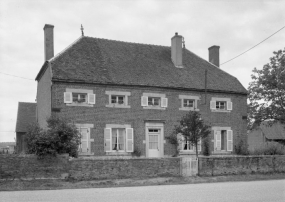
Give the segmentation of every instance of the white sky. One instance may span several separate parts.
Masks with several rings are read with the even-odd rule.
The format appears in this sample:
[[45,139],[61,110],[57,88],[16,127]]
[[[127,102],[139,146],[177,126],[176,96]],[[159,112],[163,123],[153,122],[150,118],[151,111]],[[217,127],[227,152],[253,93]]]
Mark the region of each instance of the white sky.
[[[285,1],[279,0],[270,1],[260,0],[202,0],[198,1],[160,0],[147,1],[131,0],[122,0],[118,1],[104,0],[77,0],[44,0],[0,0],[0,92],[2,103],[0,107],[0,142],[7,141],[14,141],[18,102],[35,102],[37,84],[34,80],[44,61],[44,44],[43,40],[44,34],[43,30],[44,24],[54,24],[54,45],[56,54],[65,48],[81,35],[80,27],[83,23],[85,36],[118,40],[123,41],[170,46],[170,40],[176,31],[185,37],[186,48],[208,61],[208,48],[213,45],[220,45],[220,62],[223,63],[255,45],[281,28],[285,25]],[[285,48],[285,28],[283,30],[244,55],[220,67],[224,70],[237,78],[247,88],[251,79],[250,75],[254,67],[261,69],[263,65],[269,62],[269,58],[273,56],[273,52]],[[29,80],[9,76],[2,73],[33,79]]]

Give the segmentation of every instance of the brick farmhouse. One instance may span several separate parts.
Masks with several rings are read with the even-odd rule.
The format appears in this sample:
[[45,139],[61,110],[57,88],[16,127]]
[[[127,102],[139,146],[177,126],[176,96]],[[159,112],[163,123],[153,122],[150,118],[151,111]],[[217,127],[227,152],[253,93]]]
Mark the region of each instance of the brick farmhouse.
[[[102,156],[131,156],[134,151],[146,157],[159,157],[172,156],[177,149],[167,141],[166,137],[170,135],[182,116],[192,110],[199,111],[203,119],[211,125],[211,146],[212,154],[230,154],[234,152],[234,146],[241,140],[246,141],[247,91],[237,79],[219,68],[219,46],[213,46],[209,48],[209,62],[201,58],[185,48],[183,37],[177,33],[169,40],[170,46],[163,46],[125,42],[82,36],[60,53],[54,57],[53,31],[54,26],[46,24],[44,28],[45,61],[36,78],[38,82],[37,93],[37,110],[36,118],[41,127],[46,127],[46,118],[53,115],[69,118],[75,123],[82,135],[80,150],[81,155]],[[180,154],[194,154],[194,148],[185,140],[180,145]],[[200,144],[198,150],[202,151]]]

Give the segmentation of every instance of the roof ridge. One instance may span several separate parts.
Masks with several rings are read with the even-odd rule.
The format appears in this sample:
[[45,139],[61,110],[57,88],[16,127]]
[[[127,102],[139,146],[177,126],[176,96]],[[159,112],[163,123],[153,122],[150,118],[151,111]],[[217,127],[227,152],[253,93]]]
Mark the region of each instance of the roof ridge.
[[56,55],[50,59],[49,58],[48,62],[52,62],[53,61],[69,49],[75,44],[79,42],[80,40],[81,39],[85,37],[83,36],[81,36],[78,38],[68,46],[64,49],[61,51]]
[[97,39],[111,41],[125,43],[131,44],[144,45],[148,45],[155,46],[164,47],[171,48],[171,46],[158,45],[154,44],[141,43],[133,42],[129,42],[117,40],[112,39],[100,38],[95,37],[83,36],[86,38]]

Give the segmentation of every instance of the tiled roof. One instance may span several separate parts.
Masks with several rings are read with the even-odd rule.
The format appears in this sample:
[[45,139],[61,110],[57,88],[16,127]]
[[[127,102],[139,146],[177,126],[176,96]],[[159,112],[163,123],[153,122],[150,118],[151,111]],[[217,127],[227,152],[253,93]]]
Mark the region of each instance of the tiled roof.
[[260,127],[262,131],[266,137],[266,138],[271,139],[285,139],[285,125],[281,124],[282,123],[277,123],[269,124],[269,123],[265,121],[266,122],[261,123]]
[[186,49],[183,52],[183,62],[184,68],[176,68],[171,60],[171,47],[154,45],[132,43],[88,37],[83,37],[68,48],[59,55],[50,60],[52,69],[53,80],[59,80],[78,81],[91,83],[112,84],[132,85],[162,87],[181,88],[204,90],[205,84],[205,70],[207,70],[207,86],[208,90],[223,91],[246,94],[246,90],[237,79]]
[[27,126],[32,123],[36,122],[36,103],[33,103],[19,102],[18,106],[18,110],[16,126],[16,132],[26,132],[27,130]]

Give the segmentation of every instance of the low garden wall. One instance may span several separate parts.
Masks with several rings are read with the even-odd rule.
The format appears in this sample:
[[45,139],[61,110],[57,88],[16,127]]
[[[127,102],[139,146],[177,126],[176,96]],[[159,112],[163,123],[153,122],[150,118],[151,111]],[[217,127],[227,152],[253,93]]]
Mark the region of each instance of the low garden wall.
[[[83,180],[98,179],[138,178],[172,176],[179,176],[184,172],[181,172],[182,166],[180,157],[154,158],[149,158],[111,159],[87,157],[85,158],[69,159],[68,155],[60,155],[56,158],[40,159],[33,155],[0,155],[0,180],[7,179],[52,178],[64,178],[68,177],[72,179]],[[212,157],[199,157],[199,176],[206,176],[231,175],[262,173],[285,173],[285,156],[232,156]]]
[[275,156],[234,156],[212,157],[214,156],[208,157],[199,157],[199,176],[208,176],[229,175],[252,174],[258,173],[262,174],[267,173],[285,173],[285,155]]

